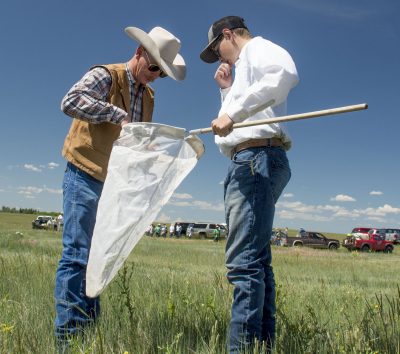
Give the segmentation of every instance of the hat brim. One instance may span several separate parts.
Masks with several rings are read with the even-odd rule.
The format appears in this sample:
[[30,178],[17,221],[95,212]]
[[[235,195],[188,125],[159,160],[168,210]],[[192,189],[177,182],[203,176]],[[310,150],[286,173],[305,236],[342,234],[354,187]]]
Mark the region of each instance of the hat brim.
[[144,31],[136,27],[128,27],[124,29],[128,36],[141,44],[148,52],[157,65],[161,66],[160,67],[167,75],[175,80],[179,81],[184,79],[186,75],[186,67],[185,62],[183,58],[180,54],[177,54],[172,63],[166,61],[160,56],[160,52],[156,44],[150,36]]
[[180,81],[184,79],[186,75],[186,67],[185,62],[183,58],[180,54],[177,54],[173,62],[173,63],[168,62],[161,58],[160,62],[160,66],[167,75],[176,80]]
[[213,63],[218,61],[219,59],[219,58],[211,48],[218,39],[218,35],[214,40],[209,43],[205,49],[201,52],[200,57],[204,62],[209,63]]

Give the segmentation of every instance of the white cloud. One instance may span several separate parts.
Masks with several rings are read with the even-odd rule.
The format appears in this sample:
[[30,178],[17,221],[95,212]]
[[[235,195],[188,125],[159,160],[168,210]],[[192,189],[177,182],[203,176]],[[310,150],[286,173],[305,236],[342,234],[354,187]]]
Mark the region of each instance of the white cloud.
[[331,201],[346,202],[352,202],[356,201],[353,197],[346,195],[342,194],[340,194],[330,199]]
[[308,205],[299,201],[292,202],[284,201],[279,201],[276,206],[277,208],[277,215],[283,219],[294,219],[312,221],[330,221],[347,219],[348,220],[358,220],[358,222],[363,222],[369,220],[385,223],[390,223],[389,217],[400,215],[400,208],[392,206],[388,204],[374,208],[356,209],[349,209],[342,206],[332,205]]
[[284,195],[283,193],[283,198],[290,198],[294,197],[294,194],[292,193],[285,193]]
[[356,209],[355,208],[355,212],[360,213],[358,214],[363,215],[369,217],[369,218],[374,217],[385,217],[388,215],[400,215],[400,208],[393,207],[387,204],[384,205],[377,208]]
[[276,212],[278,216],[283,219],[289,219],[293,220],[295,219],[313,221],[328,221],[332,219],[326,216],[318,215],[317,215],[310,213],[304,213],[288,210],[280,210]]
[[333,216],[335,218],[341,218],[354,219],[359,218],[361,214],[357,211],[353,209],[354,210],[349,210],[344,208],[334,213]]
[[24,164],[24,166],[23,167],[28,170],[30,170],[36,172],[41,172],[42,170],[38,167],[34,166],[36,165],[30,164]]
[[215,204],[209,202],[203,201],[195,201],[193,204],[194,207],[198,207],[199,209],[206,210],[223,211],[224,209],[224,205],[223,203],[219,203]]
[[299,201],[291,202],[284,201],[280,201],[279,203],[278,201],[277,207],[288,209],[292,210],[298,213],[313,213],[313,214],[317,213],[328,212],[327,211],[336,213],[343,209],[344,208],[339,206],[333,205],[307,205]]
[[393,207],[387,204],[386,203],[383,207],[379,207],[377,210],[377,211],[385,214],[400,214],[400,208]]
[[59,164],[54,162],[50,162],[49,164],[48,162],[48,168],[50,169],[54,169],[59,166]]
[[223,211],[224,209],[224,204],[220,202],[215,204],[210,202],[198,200],[188,201],[179,201],[172,199],[167,204],[172,205],[180,207],[184,207],[197,208],[203,210]]
[[175,193],[171,196],[174,198],[179,199],[191,199],[193,198],[190,194],[186,193]]
[[190,202],[184,201],[177,201],[171,200],[167,203],[170,205],[172,205],[180,207],[188,207],[192,205]]
[[375,222],[379,222],[383,223],[386,222],[386,219],[381,217],[376,217],[370,216],[372,217],[367,217],[368,220],[371,220]]
[[346,212],[346,209],[342,207],[333,205],[307,205],[299,201],[293,202],[281,201],[277,203],[277,213],[281,218],[290,219],[312,220],[319,221],[328,221],[333,219],[337,216]]
[[58,189],[46,188],[45,191],[49,192],[47,193],[56,194],[62,194],[63,190],[62,192],[62,189]]
[[44,190],[41,188],[30,186],[23,186],[25,187],[20,187],[18,188],[19,192],[17,193],[22,194],[29,195],[38,194],[42,192]]
[[22,187],[18,187],[18,194],[21,194],[28,198],[34,198],[34,196],[39,194],[45,192],[52,194],[62,194],[62,189],[55,189],[44,187],[43,188],[31,186],[20,186]]
[[383,192],[379,191],[373,191],[369,192],[369,195],[383,195]]
[[171,221],[171,217],[169,216],[165,213],[161,213],[161,214],[157,216],[155,221],[158,221],[164,223],[170,223]]
[[[46,165],[42,164],[38,165],[30,164],[24,164],[23,167],[24,168],[31,171],[38,172],[42,172],[44,168],[45,169],[51,169],[51,170],[56,168],[60,165],[59,164],[54,162],[50,162]],[[10,166],[12,165],[8,166],[8,169],[11,170],[16,167],[21,167],[19,166]]]

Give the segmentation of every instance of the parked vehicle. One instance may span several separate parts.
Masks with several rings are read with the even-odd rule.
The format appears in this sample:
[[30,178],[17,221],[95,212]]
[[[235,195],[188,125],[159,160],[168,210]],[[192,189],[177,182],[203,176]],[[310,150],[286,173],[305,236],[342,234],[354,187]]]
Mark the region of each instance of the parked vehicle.
[[193,235],[197,235],[201,238],[213,238],[214,234],[214,230],[218,227],[220,228],[220,238],[226,238],[227,234],[227,230],[226,226],[222,224],[210,223],[195,223],[193,226]]
[[400,229],[386,228],[384,228],[385,235],[385,239],[388,241],[391,241],[396,244],[400,244]]
[[182,221],[184,222],[175,222],[174,227],[175,231],[178,224],[182,225],[181,226],[181,234],[179,235],[186,235],[187,229],[190,224],[193,224],[193,222],[188,222]]
[[356,227],[355,229],[354,227],[350,234],[347,235],[349,236],[353,236],[357,238],[364,239],[369,239],[368,232],[372,229],[369,227]]
[[381,229],[371,229],[368,234],[369,238],[367,240],[359,238],[352,236],[348,236],[343,242],[343,246],[347,248],[349,251],[356,250],[360,250],[364,252],[375,251],[382,251],[386,253],[392,253],[394,248],[392,241],[387,241],[385,238],[385,232]]
[[286,237],[288,236],[286,232],[282,230],[278,229],[273,229],[271,235],[270,243],[271,245],[284,246],[285,244]]
[[322,234],[318,232],[306,231],[303,237],[287,237],[282,239],[283,245],[288,246],[301,247],[303,246],[315,248],[335,250],[339,248],[340,244],[339,240],[335,239],[328,238]]
[[385,230],[383,229],[372,228],[368,233],[368,239],[370,239],[374,236],[378,236],[382,239],[386,239],[386,237]]
[[53,217],[51,216],[45,216],[41,215],[36,217],[36,219],[32,221],[32,228],[35,229],[47,229],[47,225],[48,221],[53,219]]
[[386,241],[390,241],[394,243],[400,242],[400,230],[396,229],[392,229],[382,228],[378,229],[374,228],[369,231],[369,235],[380,235],[385,238]]

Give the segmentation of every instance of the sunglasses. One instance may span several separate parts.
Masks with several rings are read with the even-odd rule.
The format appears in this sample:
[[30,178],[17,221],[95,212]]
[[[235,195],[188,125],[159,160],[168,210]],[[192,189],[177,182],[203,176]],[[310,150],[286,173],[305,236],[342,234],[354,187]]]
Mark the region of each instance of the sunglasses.
[[219,49],[220,43],[221,43],[223,38],[223,34],[221,33],[216,39],[211,48],[211,49],[218,58],[220,58]]
[[149,64],[147,68],[150,72],[155,72],[159,71],[160,72],[159,76],[162,78],[166,77],[167,76],[158,65],[154,64],[151,63],[147,52],[145,50],[144,52],[145,54],[148,62]]

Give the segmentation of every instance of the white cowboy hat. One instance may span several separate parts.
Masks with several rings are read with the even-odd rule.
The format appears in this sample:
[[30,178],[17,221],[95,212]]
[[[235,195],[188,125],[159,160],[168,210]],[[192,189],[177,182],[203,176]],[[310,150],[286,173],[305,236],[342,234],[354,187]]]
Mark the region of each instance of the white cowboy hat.
[[160,27],[155,27],[148,33],[147,33],[140,29],[135,27],[126,27],[125,31],[127,35],[138,42],[143,46],[153,59],[167,75],[176,80],[183,80],[186,75],[186,66],[183,57],[178,53],[181,46],[180,40],[171,33]]

